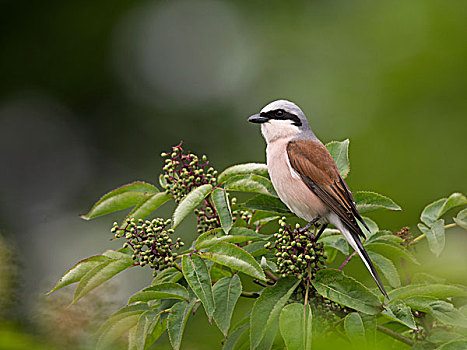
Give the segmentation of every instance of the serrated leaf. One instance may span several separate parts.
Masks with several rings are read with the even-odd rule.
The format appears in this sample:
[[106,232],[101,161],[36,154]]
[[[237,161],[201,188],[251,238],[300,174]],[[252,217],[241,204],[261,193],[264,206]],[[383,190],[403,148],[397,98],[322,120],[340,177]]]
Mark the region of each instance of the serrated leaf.
[[272,271],[273,272],[277,272],[278,270],[276,263],[268,260],[269,259],[265,259],[267,258],[263,256],[262,255],[260,264],[263,269],[268,269]]
[[393,290],[388,293],[390,300],[397,299],[403,300],[412,297],[420,296],[433,297],[443,299],[451,297],[456,297],[467,296],[467,290],[458,286],[442,284],[422,284],[418,285],[410,285],[398,288]]
[[224,266],[214,263],[210,268],[210,272],[211,280],[216,281],[220,280],[224,277],[232,277],[232,274],[230,270]]
[[366,191],[358,191],[352,193],[358,210],[361,213],[370,212],[378,209],[399,210],[403,209],[398,205],[390,198],[374,192]]
[[171,195],[164,192],[160,192],[150,195],[146,196],[140,200],[134,208],[129,213],[126,218],[143,219],[147,218],[149,215],[165,203],[171,199]]
[[457,309],[451,304],[447,302],[439,300],[437,300],[430,303],[431,311],[432,316],[440,322],[447,325],[459,327],[467,328],[467,317],[461,312]]
[[219,174],[218,178],[218,182],[220,183],[224,182],[230,178],[234,176],[242,175],[247,174],[256,174],[261,176],[268,177],[268,172],[267,165],[262,163],[247,163],[243,164],[240,164],[229,167]]
[[260,297],[255,301],[250,318],[250,344],[252,349],[255,349],[260,343],[265,336],[269,329],[278,326],[280,312],[299,283],[300,282],[293,278],[281,278],[273,287],[265,288]]
[[133,265],[134,261],[130,258],[122,258],[120,259],[109,259],[94,267],[83,276],[80,281],[75,291],[74,295],[74,299],[72,303],[74,303],[94,289],[117,274]]
[[397,270],[391,260],[377,253],[368,250],[368,254],[371,260],[384,276],[391,286],[391,287],[396,288],[400,287],[401,283]]
[[379,230],[379,228],[376,222],[371,219],[367,217],[362,217],[365,223],[368,227],[370,229],[369,233],[368,231],[358,220],[358,224],[364,233],[366,234],[367,238],[371,237],[376,234]]
[[376,328],[377,322],[376,320],[377,316],[364,314],[360,314],[361,319],[362,319],[365,330],[365,336],[368,344],[374,348],[375,347],[376,337]]
[[238,275],[233,275],[233,278],[225,277],[216,282],[213,287],[213,291],[216,308],[214,314],[214,320],[225,337],[227,337],[233,311],[242,291],[242,285]]
[[231,268],[244,273],[255,278],[262,280],[266,280],[263,270],[256,260],[247,252],[243,249],[233,244],[223,242],[210,247],[208,251],[201,253],[202,256],[217,263]]
[[196,303],[196,301],[192,301],[188,303],[183,301],[173,305],[167,319],[167,329],[169,337],[170,342],[174,350],[179,350],[181,343],[184,330],[189,316],[192,310]]
[[345,317],[344,322],[344,329],[347,336],[352,344],[357,345],[361,344],[366,342],[366,337],[365,330],[362,318],[360,316],[357,312],[352,312]]
[[417,327],[414,318],[412,314],[411,309],[408,305],[403,302],[399,300],[394,300],[396,301],[391,302],[382,313],[387,317],[392,320],[400,323],[412,329],[416,329]]
[[467,230],[467,208],[462,210],[461,210],[453,220],[461,227]]
[[291,214],[290,210],[287,207],[280,199],[275,197],[264,195],[257,195],[244,203],[239,205],[240,207],[253,210],[260,210],[274,213],[278,213],[282,215],[287,214]]
[[258,175],[252,174],[247,175],[240,175],[229,178],[225,184],[225,190],[244,192],[256,193],[270,196],[277,197],[277,194],[270,180],[264,177]]
[[338,141],[331,141],[325,145],[335,162],[342,177],[345,179],[350,171],[350,164],[348,154],[349,143],[349,139],[340,142]]
[[188,292],[186,288],[176,283],[166,282],[168,283],[161,283],[153,286],[147,287],[131,296],[128,302],[128,304],[139,302],[146,302],[157,299],[173,299],[188,300],[189,296]]
[[440,219],[432,223],[431,227],[428,227],[420,223],[418,225],[419,230],[424,234],[428,242],[429,247],[432,252],[438,257],[444,249],[445,245],[445,235],[444,220]]
[[60,279],[52,290],[47,294],[50,294],[57,290],[73,283],[77,282],[88,272],[93,268],[103,262],[110,259],[102,255],[96,255],[82,260],[77,263],[66,272]]
[[411,279],[413,285],[414,284],[424,284],[422,283],[430,284],[434,283],[441,284],[445,283],[447,279],[435,276],[424,272],[416,272]]
[[317,272],[315,280],[311,281],[313,285],[320,295],[342,305],[349,307],[367,314],[373,315],[378,313],[382,310],[382,306],[378,297],[367,288],[359,282],[350,277],[344,275],[342,271],[333,269],[324,269]]
[[109,192],[100,198],[94,205],[87,214],[81,216],[83,219],[88,220],[120,210],[126,209],[135,205],[148,194],[154,193],[158,193],[159,191],[155,186],[141,181],[137,181],[123,186]]
[[184,277],[192,290],[201,301],[208,317],[211,321],[215,308],[215,304],[212,292],[212,287],[211,280],[207,266],[203,259],[196,254],[192,254],[191,256],[184,255],[182,259],[182,269]]
[[174,267],[170,267],[159,272],[150,285],[154,285],[167,282],[173,282],[175,283],[179,281],[183,276],[181,272],[179,271]]
[[233,222],[231,210],[226,191],[220,188],[217,188],[212,192],[211,197],[213,203],[218,215],[220,220],[221,226],[227,235],[232,227]]
[[[165,332],[165,327],[161,326],[166,322],[162,323],[160,321],[160,316],[158,316],[158,310],[149,310],[144,312],[139,316],[133,336],[133,343],[137,350],[144,350],[154,343],[157,339],[164,331],[159,330],[155,333],[156,328],[164,328]],[[161,327],[157,327],[160,325]]]
[[373,242],[365,245],[365,249],[368,251],[372,251],[380,254],[388,258],[394,259],[394,257],[398,257],[403,258],[408,261],[410,261],[415,264],[419,264],[415,257],[406,249],[401,246],[396,246],[396,245],[378,242]]
[[118,250],[109,250],[105,251],[102,255],[108,258],[113,259],[120,259],[131,258],[132,252],[133,251],[129,248],[122,248]]
[[319,241],[321,243],[325,246],[331,247],[341,252],[348,257],[349,253],[349,245],[345,239],[340,235],[330,235],[320,238]]
[[439,213],[438,214],[438,218],[439,218],[451,209],[456,208],[454,207],[462,206],[467,204],[467,198],[461,193],[452,193],[447,199],[440,209]]
[[312,341],[312,313],[308,304],[305,310],[304,304],[298,303],[293,303],[285,306],[281,312],[279,321],[280,331],[288,350],[310,350]]
[[148,310],[147,305],[139,305],[137,306],[127,307],[120,310],[112,315],[109,319],[105,321],[98,331],[99,336],[96,348],[99,349],[105,349],[113,342],[123,334],[127,332],[134,327],[135,327],[141,314]]
[[178,226],[192,211],[198,207],[207,195],[208,195],[212,188],[211,184],[206,184],[195,188],[180,202],[174,212],[173,216],[172,227],[174,228]]
[[399,237],[393,234],[389,231],[380,231],[374,234],[365,241],[364,245],[366,245],[370,243],[384,243],[399,246],[400,244],[403,240]]

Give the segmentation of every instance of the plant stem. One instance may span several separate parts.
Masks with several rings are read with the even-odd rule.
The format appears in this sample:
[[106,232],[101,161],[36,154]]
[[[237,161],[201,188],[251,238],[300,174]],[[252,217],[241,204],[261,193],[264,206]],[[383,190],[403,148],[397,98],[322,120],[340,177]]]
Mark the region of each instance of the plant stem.
[[412,340],[398,333],[380,325],[377,325],[377,329],[381,332],[389,336],[406,344],[412,346],[416,343]]
[[241,294],[241,296],[248,298],[257,298],[261,295],[258,293],[254,292],[242,291]]
[[347,258],[339,268],[340,271],[342,271],[342,270],[347,264],[356,253],[356,251],[354,251],[354,252],[347,257]]
[[[425,238],[425,234],[421,234],[420,236],[416,237],[413,241],[413,243],[417,243],[418,242],[424,238]],[[458,225],[456,224],[458,223],[453,223],[445,225],[444,226],[445,229],[452,228]]]
[[265,272],[265,274],[275,282],[279,281],[278,280],[278,277],[271,272],[272,271],[267,270],[263,271]]
[[308,263],[308,270],[307,277],[306,290],[304,304],[304,321],[305,323],[307,319],[306,317],[306,313],[308,300],[309,292],[309,287],[311,276],[311,265],[312,264]]

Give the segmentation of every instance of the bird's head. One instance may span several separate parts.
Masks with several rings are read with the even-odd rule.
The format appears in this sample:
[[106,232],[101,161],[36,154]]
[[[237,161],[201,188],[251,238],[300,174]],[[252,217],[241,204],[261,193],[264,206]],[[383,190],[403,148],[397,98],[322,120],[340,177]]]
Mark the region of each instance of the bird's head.
[[261,124],[261,130],[264,137],[268,143],[280,138],[285,138],[290,139],[305,131],[310,130],[310,127],[305,115],[297,105],[287,100],[276,100],[265,106],[259,113],[252,116],[247,120],[251,122]]

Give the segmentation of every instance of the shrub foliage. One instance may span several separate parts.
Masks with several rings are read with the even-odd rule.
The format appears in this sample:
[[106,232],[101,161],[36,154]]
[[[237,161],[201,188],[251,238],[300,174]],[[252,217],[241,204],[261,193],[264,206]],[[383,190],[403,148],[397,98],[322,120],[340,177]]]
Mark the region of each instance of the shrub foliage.
[[[205,157],[186,152],[179,145],[162,154],[166,162],[157,185],[138,181],[120,187],[102,196],[83,218],[87,220],[131,207],[130,212],[110,229],[114,237],[122,241],[122,248],[86,258],[70,268],[51,291],[77,282],[73,303],[122,271],[134,266],[149,267],[154,277],[151,284],[129,297],[128,303],[105,322],[99,331],[98,348],[105,348],[121,335],[128,333],[128,349],[146,350],[166,331],[173,349],[180,349],[186,323],[193,313],[202,311],[224,336],[220,341],[224,349],[310,349],[332,340],[372,348],[385,343],[395,348],[410,347],[421,349],[466,349],[467,309],[466,305],[467,287],[448,283],[426,273],[409,276],[406,268],[408,264],[419,264],[412,251],[425,238],[430,249],[436,257],[444,250],[446,229],[457,226],[467,229],[467,209],[461,209],[448,225],[445,213],[467,206],[467,198],[458,192],[427,205],[422,212],[418,226],[420,233],[416,238],[406,226],[396,233],[381,229],[369,217],[363,217],[370,230],[363,244],[389,290],[389,300],[384,299],[373,285],[367,286],[344,272],[346,264],[352,259],[360,259],[336,229],[326,229],[318,242],[311,242],[309,233],[300,230],[306,223],[294,216],[279,199],[269,179],[266,165],[257,163],[233,165],[218,174]],[[377,210],[402,210],[391,198],[372,192],[354,192],[357,207],[362,214]],[[348,152],[349,140],[330,142],[327,146],[344,178],[350,171]],[[197,231],[189,248],[177,236],[177,227],[191,212],[197,216]],[[251,310],[234,326],[231,321],[239,297],[252,298]],[[170,200],[177,205],[170,219],[157,217],[157,209]]]

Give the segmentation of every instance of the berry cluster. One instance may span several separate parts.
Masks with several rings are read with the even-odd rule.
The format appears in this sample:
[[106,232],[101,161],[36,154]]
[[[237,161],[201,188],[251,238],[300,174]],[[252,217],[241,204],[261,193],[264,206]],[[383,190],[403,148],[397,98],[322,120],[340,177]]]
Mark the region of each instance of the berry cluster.
[[163,168],[163,181],[166,183],[165,188],[167,192],[172,196],[176,203],[178,203],[192,190],[196,187],[206,184],[210,184],[214,186],[217,182],[216,178],[217,172],[214,168],[210,167],[206,156],[204,155],[200,158],[196,155],[191,153],[185,154],[180,143],[179,145],[172,147],[172,153],[162,153],[161,156],[165,158],[165,165]]
[[413,242],[414,237],[413,236],[411,232],[409,227],[404,227],[399,231],[395,232],[395,235],[401,238],[402,239],[401,246],[402,244],[405,248],[406,247],[410,246]]
[[325,265],[325,253],[322,243],[312,242],[308,234],[298,232],[300,227],[297,223],[296,230],[293,230],[286,222],[283,216],[279,221],[280,228],[278,232],[274,234],[275,242],[273,246],[270,241],[264,246],[267,248],[274,248],[278,251],[275,255],[277,258],[277,263],[280,274],[284,277],[291,275],[295,275],[300,279],[307,278],[309,272],[312,280],[315,273]]
[[170,228],[171,220],[165,220],[161,218],[143,221],[142,219],[136,220],[132,218],[126,220],[122,228],[115,222],[110,232],[115,233],[115,238],[125,237],[127,240],[123,247],[130,247],[133,251],[133,260],[139,261],[140,267],[148,264],[155,270],[153,275],[156,275],[157,271],[167,266],[173,266],[176,254],[173,250],[178,249],[185,244],[178,237],[174,243],[169,235],[173,234],[174,230]]
[[215,210],[211,207],[210,203],[203,205],[197,209],[194,210],[194,212],[197,217],[197,229],[198,235],[216,228],[220,227],[220,220]]

